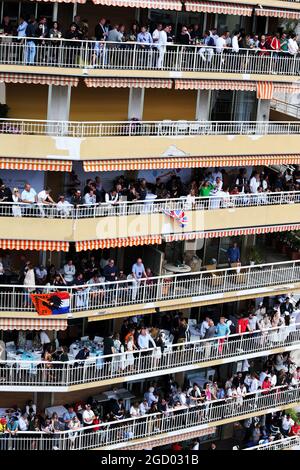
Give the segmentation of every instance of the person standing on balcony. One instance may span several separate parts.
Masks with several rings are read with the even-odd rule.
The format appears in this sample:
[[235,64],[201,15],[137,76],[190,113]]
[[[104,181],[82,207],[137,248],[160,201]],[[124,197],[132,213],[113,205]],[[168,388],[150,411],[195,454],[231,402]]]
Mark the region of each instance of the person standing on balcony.
[[157,66],[158,69],[162,69],[164,64],[164,58],[168,41],[168,34],[170,27],[169,25],[165,25],[165,27],[159,32],[159,36],[157,44],[158,52],[159,50],[159,55],[158,59]]
[[294,32],[293,34],[291,34],[289,39],[288,42],[288,51],[290,55],[295,56],[299,53],[299,47],[297,41],[297,36]]
[[105,28],[106,20],[105,18],[101,18],[95,28],[95,35],[96,41],[105,41],[107,37],[107,32]]
[[34,38],[36,38],[38,34],[38,24],[34,16],[32,15],[28,24],[26,28],[26,37],[29,38],[26,43],[26,64],[32,65],[35,61],[36,51],[36,42]]
[[237,242],[234,242],[232,246],[228,248],[227,253],[227,255],[229,267],[234,263],[240,263],[241,258],[240,254],[240,250],[238,246]]
[[22,38],[26,37],[26,31],[28,24],[22,16],[20,16],[19,23],[17,30],[17,34],[18,38]]
[[75,265],[74,265],[72,260],[69,260],[64,266],[63,270],[64,272],[64,278],[68,286],[73,285],[73,283],[76,271]]
[[[221,316],[216,328],[216,337],[221,337],[226,336],[226,337],[230,335],[230,329],[226,321],[225,317]],[[225,338],[223,338],[219,340],[218,350],[220,354],[221,354],[223,350],[223,346],[225,341]]]
[[[31,186],[29,183],[25,183],[24,189],[21,194],[21,197],[22,203],[29,204],[27,205],[31,206],[37,202],[37,194],[35,190]],[[25,214],[27,215],[31,215],[33,208],[29,207],[28,209],[25,209]]]

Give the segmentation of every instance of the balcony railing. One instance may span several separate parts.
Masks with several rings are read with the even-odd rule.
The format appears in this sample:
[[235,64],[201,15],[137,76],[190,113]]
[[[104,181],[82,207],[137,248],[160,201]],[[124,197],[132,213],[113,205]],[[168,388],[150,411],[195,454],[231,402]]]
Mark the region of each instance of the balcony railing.
[[0,207],[0,217],[27,217],[42,218],[40,217],[55,218],[80,219],[113,216],[123,216],[147,214],[157,214],[172,210],[196,211],[232,208],[254,207],[270,205],[277,205],[296,204],[300,203],[300,191],[287,191],[283,192],[267,192],[255,194],[247,194],[229,195],[225,197],[216,195],[208,197],[195,197],[194,201],[184,196],[180,198],[168,199],[146,199],[142,201],[119,201],[116,203],[101,203],[93,205],[81,205],[75,206],[71,205],[44,204],[40,203],[36,204],[1,202]]
[[245,450],[260,450],[258,451],[265,450],[286,450],[290,449],[291,450],[296,447],[299,449],[300,445],[300,437],[298,436],[291,436],[293,437],[289,437],[272,442],[255,446],[250,448],[244,449]]
[[50,439],[46,433],[40,432],[18,432],[17,438],[3,440],[2,445],[10,446],[16,450],[51,450],[55,447],[62,450],[74,449],[78,450],[102,448],[115,449],[134,445],[136,441],[141,442],[155,438],[163,437],[165,433],[169,435],[180,434],[181,430],[194,430],[215,426],[225,422],[235,422],[240,417],[245,417],[254,413],[260,414],[264,411],[282,409],[290,404],[299,403],[300,399],[300,386],[290,389],[285,386],[275,388],[269,392],[259,391],[255,394],[247,394],[244,398],[209,401],[195,406],[182,406],[177,409],[171,410],[165,414],[157,413],[135,418],[125,419],[118,422],[110,422],[94,426],[86,427],[77,431],[64,431],[53,434]]
[[86,386],[102,381],[118,380],[123,381],[133,380],[144,375],[148,377],[166,374],[176,370],[176,372],[187,370],[212,362],[220,361],[221,363],[239,360],[239,358],[252,357],[282,348],[299,348],[300,340],[300,324],[294,324],[251,333],[236,334],[225,337],[221,337],[178,344],[168,345],[162,352],[160,348],[104,356],[92,357],[84,361],[74,360],[67,362],[51,362],[51,364],[40,361],[12,360],[0,361],[0,390],[10,390],[13,386],[37,389],[39,387],[59,391],[65,391],[66,387],[82,384]]
[[128,70],[151,70],[201,72],[215,72],[291,75],[299,75],[300,59],[297,55],[288,55],[284,53],[255,49],[240,49],[238,54],[229,47],[219,53],[216,47],[209,47],[204,45],[190,46],[172,44],[164,46],[126,42],[120,43],[58,39],[48,39],[5,37],[0,44],[0,64],[17,65],[26,65],[44,67],[61,67],[86,69],[88,68]]
[[278,100],[273,98],[271,102],[271,108],[275,110],[289,115],[297,118],[300,119],[300,107],[299,105],[291,104],[285,101]]
[[70,313],[92,310],[104,310],[123,306],[144,304],[145,308],[149,305],[153,306],[154,302],[169,301],[168,305],[178,300],[192,297],[193,302],[200,301],[203,296],[233,292],[237,292],[241,295],[248,290],[266,292],[276,286],[281,286],[288,289],[290,283],[300,282],[300,261],[285,261],[287,262],[272,263],[235,268],[231,268],[185,274],[173,274],[154,277],[138,281],[132,278],[125,281],[107,282],[86,285],[78,287],[74,286],[70,287],[42,286],[1,285],[0,298],[0,311],[35,312],[34,308],[29,299],[29,294],[33,292],[40,292],[47,293],[60,290],[70,292]]
[[0,119],[0,134],[65,136],[74,137],[116,137],[120,136],[167,137],[213,135],[283,135],[300,134],[300,122],[296,121],[238,121],[234,122],[214,121],[187,121],[183,120],[175,121],[168,120],[158,121],[124,121],[118,122],[112,121],[92,122],[39,120],[19,119]]

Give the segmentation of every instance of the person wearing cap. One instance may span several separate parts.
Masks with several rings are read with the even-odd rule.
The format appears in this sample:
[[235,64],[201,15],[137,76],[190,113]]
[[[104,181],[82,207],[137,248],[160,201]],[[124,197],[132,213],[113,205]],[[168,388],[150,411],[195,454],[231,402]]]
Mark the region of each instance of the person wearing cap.
[[86,404],[85,406],[85,410],[83,411],[82,418],[84,427],[90,426],[92,425],[95,418],[95,415],[92,409],[90,404]]
[[285,316],[285,315],[289,314],[290,315],[293,313],[294,309],[293,305],[290,301],[290,298],[288,297],[286,297],[285,302],[284,302],[280,305],[280,309],[281,315]]

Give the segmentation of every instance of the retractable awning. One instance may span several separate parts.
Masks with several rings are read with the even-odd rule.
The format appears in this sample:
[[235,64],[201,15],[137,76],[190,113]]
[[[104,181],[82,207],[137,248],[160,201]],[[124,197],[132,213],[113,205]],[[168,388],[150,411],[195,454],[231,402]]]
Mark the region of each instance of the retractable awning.
[[35,319],[23,318],[0,318],[0,330],[66,330],[68,325],[68,324],[66,319],[59,319],[50,317],[52,318],[39,318]]
[[0,73],[0,82],[9,83],[18,83],[50,85],[65,86],[70,86],[77,87],[79,82],[79,78],[75,77],[70,77],[54,75],[38,75],[32,74],[4,73]]
[[65,252],[69,251],[69,242],[61,241],[52,241],[30,240],[24,240],[4,239],[0,239],[0,249],[7,250],[5,249],[14,250],[26,250],[49,251],[65,251]]
[[296,83],[270,82],[255,81],[235,80],[204,80],[182,79],[175,79],[175,89],[180,90],[226,90],[249,91],[257,91],[257,88],[267,87],[267,84],[272,83],[274,88],[274,92],[296,93],[300,93],[300,85]]
[[76,242],[76,252],[82,251],[98,249],[113,248],[119,248],[123,247],[145,245],[158,244],[162,244],[162,235],[150,235],[148,236],[144,236],[128,237],[111,239],[95,240],[84,241]]
[[286,10],[266,8],[262,7],[263,8],[257,8],[255,9],[255,13],[257,16],[272,17],[290,19],[300,19],[300,11],[298,10]]
[[85,78],[84,81],[87,87],[91,88],[91,87],[95,88],[99,87],[106,88],[153,88],[166,88],[171,89],[173,83],[171,79],[146,79],[124,78]]
[[182,4],[181,0],[93,0],[93,3],[97,5],[110,6],[122,7],[143,8],[154,9],[169,10],[182,11]]
[[251,16],[253,11],[253,6],[249,5],[240,5],[237,3],[231,3],[203,1],[191,0],[185,1],[185,7],[186,11],[198,12],[209,13],[226,14],[242,16]]

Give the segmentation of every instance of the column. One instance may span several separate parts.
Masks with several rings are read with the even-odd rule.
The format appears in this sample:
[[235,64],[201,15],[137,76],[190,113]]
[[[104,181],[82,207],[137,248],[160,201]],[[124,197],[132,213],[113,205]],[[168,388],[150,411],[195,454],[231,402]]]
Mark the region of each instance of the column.
[[6,104],[6,84],[4,82],[0,82],[0,103],[2,104]]
[[53,5],[53,12],[52,19],[53,21],[57,21],[58,17],[58,2],[55,2]]
[[47,120],[64,121],[68,121],[69,119],[70,106],[71,92],[71,86],[67,86],[49,85],[48,96]]
[[144,99],[145,89],[143,88],[131,88],[129,93],[128,114],[128,118],[129,120],[135,118],[142,121],[143,115],[144,103]]
[[270,114],[270,110],[271,100],[265,99],[260,99],[258,100],[257,109],[257,113],[256,120],[259,121],[269,121]]
[[268,32],[269,26],[269,17],[266,17],[265,28],[265,33],[266,35],[269,31]]
[[211,94],[211,90],[198,90],[197,94],[196,113],[196,117],[195,115],[196,120],[199,120],[208,121],[210,117],[210,110]]

